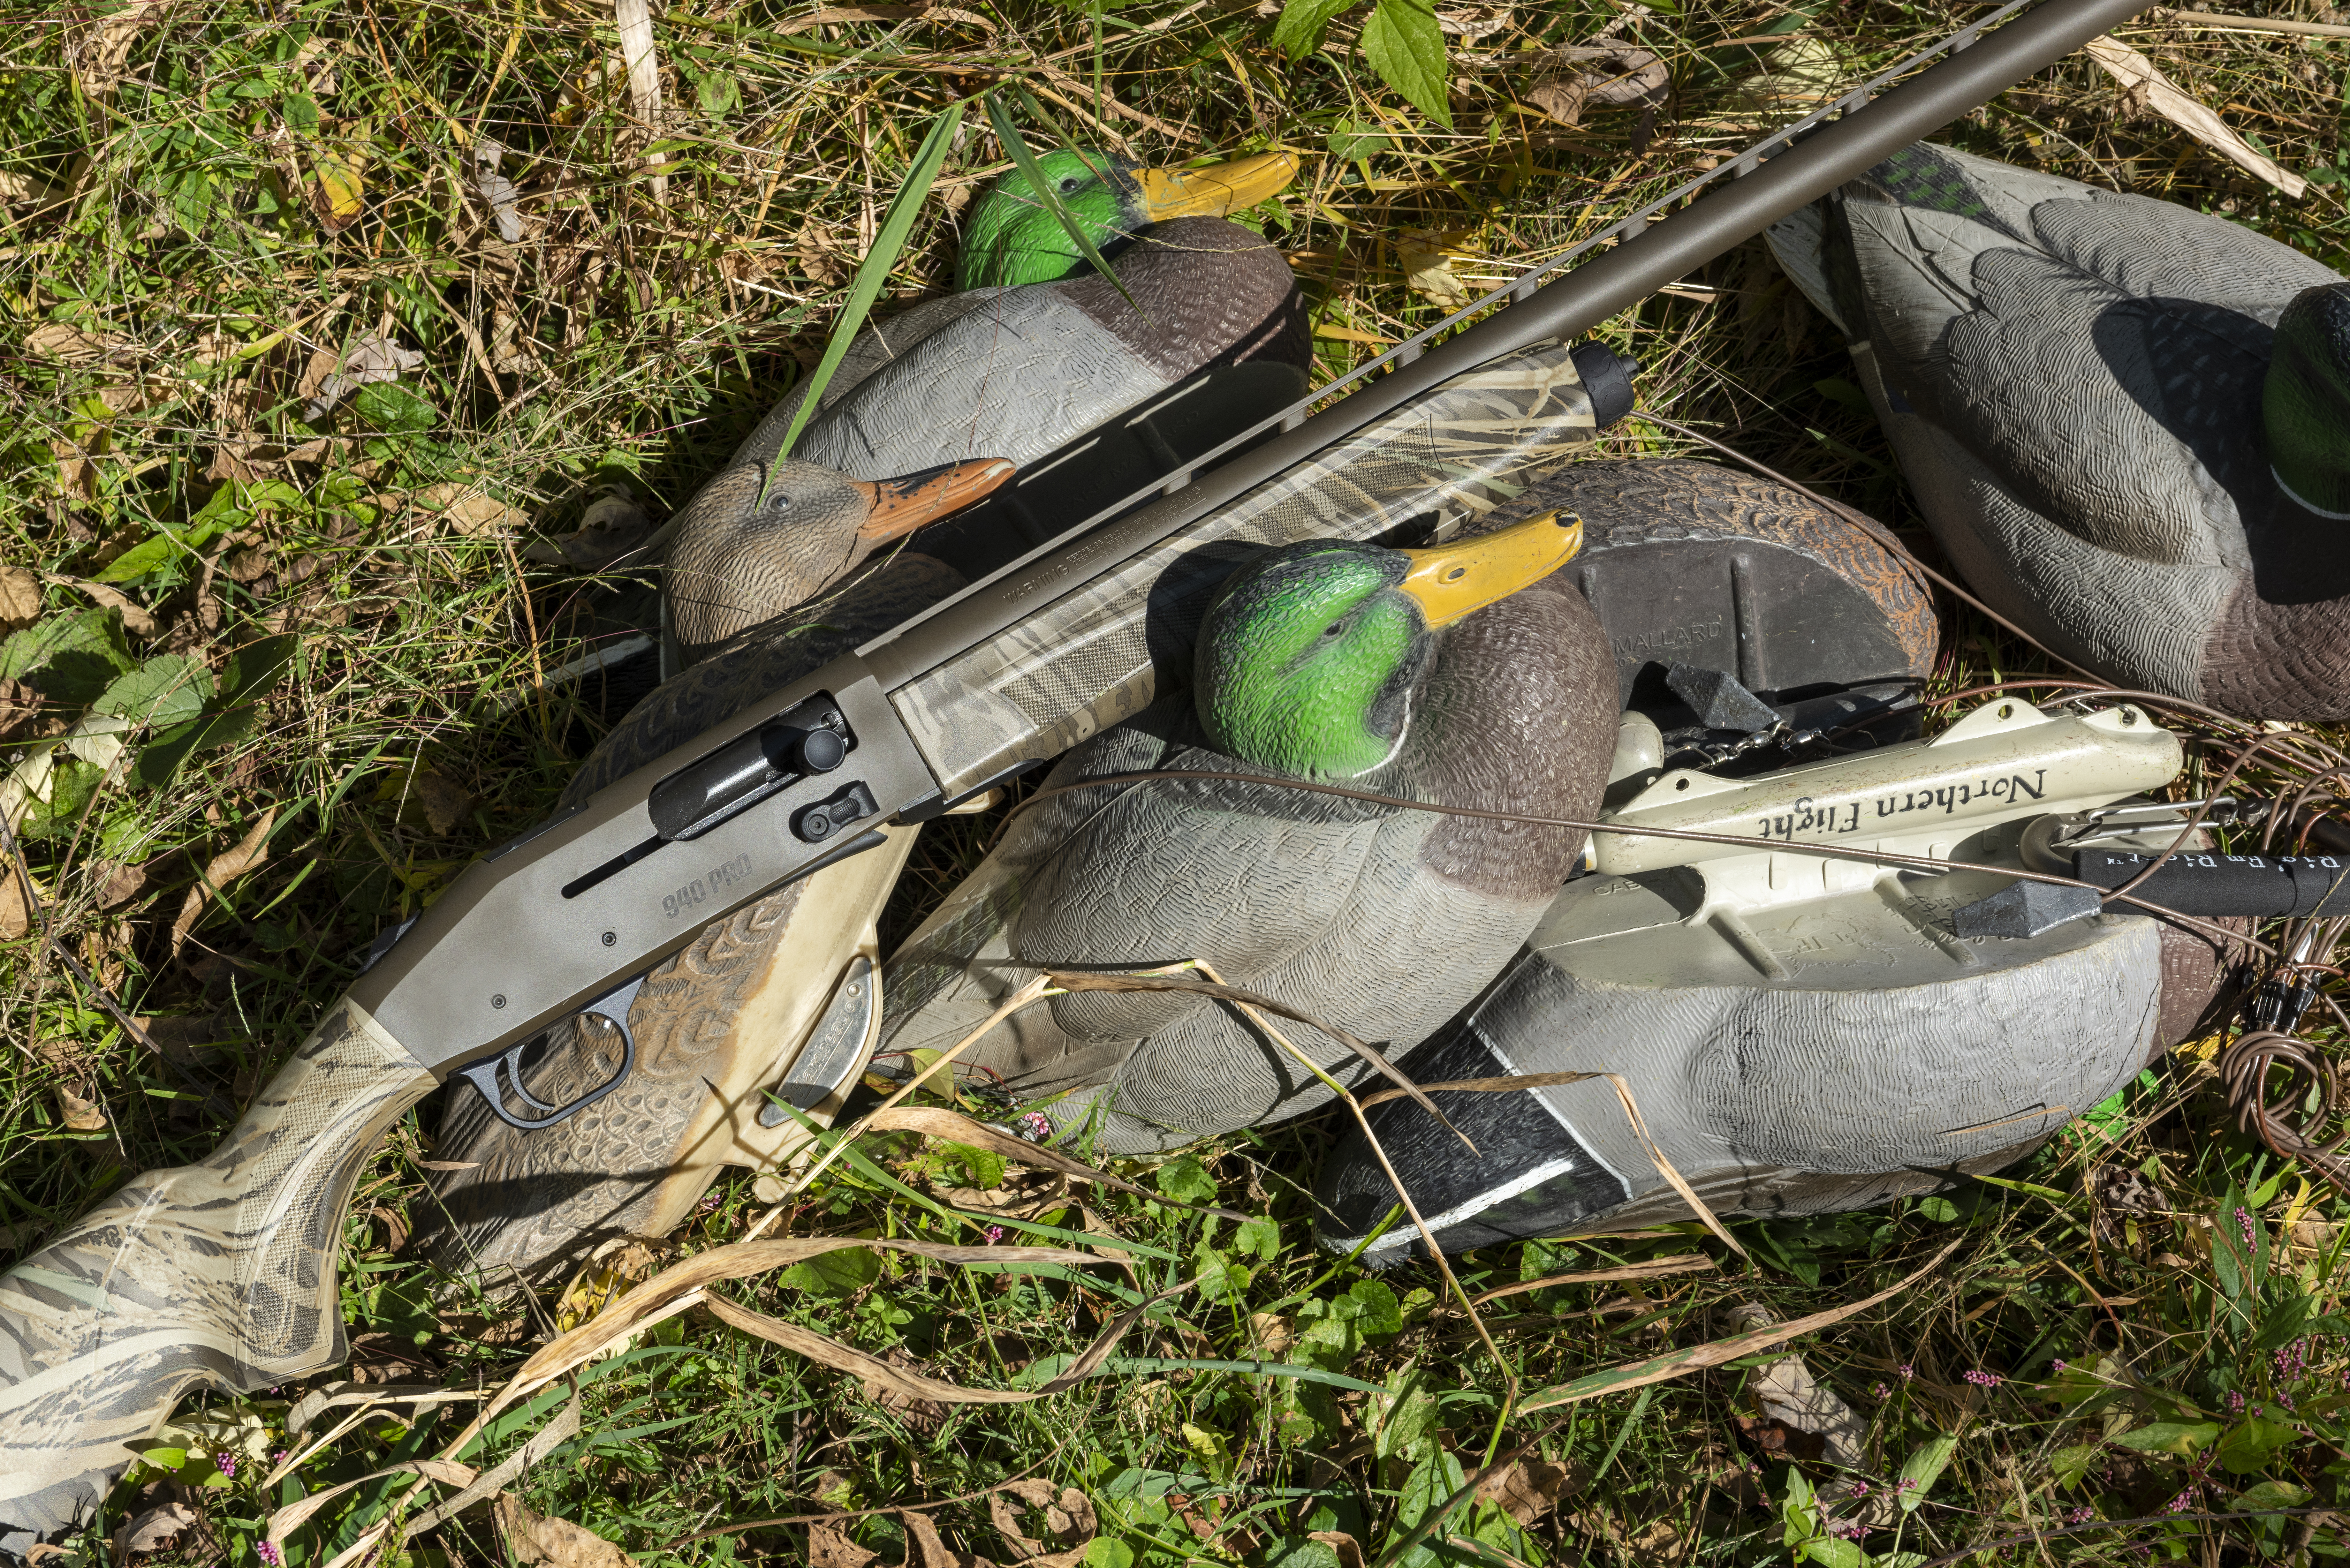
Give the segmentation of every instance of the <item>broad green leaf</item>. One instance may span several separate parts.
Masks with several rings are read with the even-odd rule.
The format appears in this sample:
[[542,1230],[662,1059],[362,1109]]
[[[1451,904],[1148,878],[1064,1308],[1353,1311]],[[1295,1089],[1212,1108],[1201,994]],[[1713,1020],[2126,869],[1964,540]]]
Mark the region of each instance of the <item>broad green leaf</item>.
[[1357,1326],[1367,1334],[1386,1335],[1400,1333],[1404,1325],[1400,1305],[1391,1287],[1379,1280],[1357,1280],[1349,1289],[1348,1296],[1355,1304]]
[[240,703],[151,735],[132,766],[131,778],[139,785],[154,788],[169,782],[187,758],[198,751],[231,745],[247,739],[258,727],[256,708]]
[[1097,1537],[1086,1546],[1083,1559],[1087,1568],[1134,1568],[1136,1558],[1132,1548],[1121,1542],[1105,1535]]
[[2219,1437],[2221,1428],[2214,1422],[2190,1423],[2158,1421],[2123,1434],[2112,1439],[2119,1446],[2141,1452],[2163,1452],[2184,1458],[2190,1457]]
[[1375,1419],[1373,1437],[1375,1456],[1383,1459],[1392,1455],[1409,1454],[1434,1425],[1440,1409],[1437,1398],[1426,1386],[1426,1379],[1416,1366],[1409,1363],[1388,1377],[1386,1389],[1369,1402]]
[[1154,1182],[1162,1193],[1180,1202],[1201,1204],[1211,1203],[1216,1196],[1216,1185],[1212,1177],[1195,1157],[1185,1155],[1169,1162],[1155,1172]]
[[1232,1240],[1234,1251],[1252,1253],[1264,1262],[1274,1262],[1280,1251],[1280,1229],[1278,1221],[1268,1216],[1256,1216],[1242,1222]]
[[2095,1463],[2101,1446],[2097,1444],[2082,1444],[2059,1449],[2051,1456],[2050,1462],[2052,1472],[2058,1485],[2068,1490],[2077,1484]]
[[431,430],[439,419],[439,410],[431,402],[398,382],[376,382],[361,388],[351,401],[355,416],[368,430],[391,434],[416,434]]
[[1447,54],[1431,0],[1379,0],[1362,31],[1359,44],[1364,57],[1387,85],[1431,120],[1449,130],[1453,127],[1447,97]]
[[222,695],[231,700],[252,701],[265,696],[292,663],[299,646],[298,634],[286,633],[244,645],[230,654],[222,681]]
[[71,836],[83,813],[104,777],[104,770],[77,757],[59,757],[49,774],[47,799],[32,801],[15,831],[28,842]]
[[[1352,5],[1355,0],[1287,0],[1271,33],[1270,42],[1294,61],[1320,46],[1329,21]],[[1339,154],[1347,158],[1360,155],[1350,152]]]
[[1821,1535],[1807,1540],[1802,1545],[1803,1560],[1823,1564],[1825,1568],[1866,1568],[1869,1558],[1857,1542],[1834,1536]]
[[879,1255],[869,1248],[857,1247],[832,1251],[795,1263],[777,1275],[778,1282],[786,1288],[831,1296],[846,1296],[878,1279],[882,1269]]
[[1899,1476],[1898,1504],[1903,1512],[1912,1512],[1921,1504],[1949,1464],[1959,1443],[1959,1437],[1951,1434],[1936,1437],[1914,1449],[1904,1461]]
[[736,77],[727,72],[712,72],[699,76],[695,83],[698,103],[704,112],[713,115],[723,115],[736,108],[741,100],[740,82]]
[[181,655],[166,654],[151,659],[136,670],[113,680],[92,705],[95,711],[161,729],[197,718],[215,691],[212,674],[203,664]]
[[2249,1417],[2226,1431],[2218,1441],[2214,1453],[2221,1465],[2233,1473],[2247,1474],[2264,1469],[2273,1456],[2294,1441],[2298,1434],[2293,1427],[2260,1417]]
[[160,528],[156,533],[124,553],[95,576],[95,581],[110,584],[128,583],[165,566],[203,542],[189,531]]
[[2244,1511],[2293,1508],[2303,1505],[2313,1494],[2306,1489],[2288,1481],[2272,1480],[2263,1481],[2244,1490],[2230,1504],[2233,1509]]
[[870,249],[859,266],[834,327],[823,358],[807,379],[807,389],[778,447],[777,462],[788,457],[809,419],[821,406],[822,394],[845,357],[897,261],[928,192],[954,144],[966,106],[960,102],[951,105],[932,120],[902,185],[886,213]]
[[1918,1200],[1914,1210],[1923,1218],[1937,1223],[1950,1223],[1959,1218],[1958,1207],[1950,1198],[1939,1195],[1929,1195]]
[[1391,140],[1376,126],[1357,121],[1343,121],[1326,140],[1326,146],[1333,156],[1347,161],[1359,161],[1387,151],[1392,146]]
[[124,643],[120,611],[113,608],[101,608],[53,616],[17,631],[0,643],[0,678],[30,682],[53,702],[78,707],[93,701],[119,677],[138,667]]
[[1212,1303],[1236,1300],[1245,1293],[1252,1277],[1252,1271],[1203,1241],[1196,1250],[1194,1258],[1198,1284],[1196,1288],[1203,1299]]
[[[1464,1484],[1465,1477],[1458,1459],[1432,1442],[1408,1476],[1398,1498],[1396,1521],[1399,1533],[1418,1525],[1430,1511],[1440,1506]],[[1448,1560],[1425,1542],[1396,1559],[1394,1568],[1433,1568]]]
[[2303,1333],[2315,1303],[2303,1294],[2283,1297],[2272,1306],[2250,1348],[2255,1352],[2274,1351]]

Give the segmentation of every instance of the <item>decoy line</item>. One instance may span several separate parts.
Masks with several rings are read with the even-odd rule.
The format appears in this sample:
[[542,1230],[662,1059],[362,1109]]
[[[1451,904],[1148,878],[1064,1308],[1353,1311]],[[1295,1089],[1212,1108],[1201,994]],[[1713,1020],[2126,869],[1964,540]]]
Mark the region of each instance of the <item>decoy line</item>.
[[1367,363],[1317,389],[1292,406],[1250,427],[1173,472],[1125,498],[1094,521],[1107,519],[1154,494],[1172,496],[1190,485],[1196,474],[1271,431],[1297,430],[1315,405],[1392,365],[1408,365],[1418,359],[1434,338],[1505,300],[1515,303],[1529,300],[1546,280],[1591,251],[1638,235],[1661,214],[1720,180],[1750,174],[1772,154],[1784,150],[1831,118],[1860,109],[1892,81],[1945,55],[1957,53],[1971,46],[1986,30],[2041,0],[2010,0],[2009,4],[1890,67],[1787,127],[1772,131],[1737,155],[1697,175],[1651,202],[1567,250],[1493,289]]

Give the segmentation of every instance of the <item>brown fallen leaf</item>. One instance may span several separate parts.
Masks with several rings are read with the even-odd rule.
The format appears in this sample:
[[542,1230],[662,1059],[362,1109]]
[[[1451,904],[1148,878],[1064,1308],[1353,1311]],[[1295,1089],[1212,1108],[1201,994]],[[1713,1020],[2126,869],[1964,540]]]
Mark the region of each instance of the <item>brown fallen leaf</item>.
[[1477,1500],[1493,1504],[1521,1526],[1528,1526],[1550,1513],[1564,1497],[1579,1492],[1591,1478],[1588,1467],[1539,1460],[1513,1460],[1480,1482],[1475,1494]]
[[583,513],[578,528],[572,533],[536,541],[522,552],[525,559],[544,565],[566,566],[583,570],[597,570],[643,545],[652,529],[643,510],[625,489],[615,489],[597,498]]
[[30,570],[17,566],[0,566],[0,631],[13,631],[38,618],[43,608],[39,578]]
[[[319,378],[316,393],[306,405],[302,416],[307,423],[317,425],[342,399],[367,384],[397,380],[402,372],[423,365],[423,353],[409,349],[379,332],[353,340],[338,357],[336,369]],[[316,369],[317,362],[314,357],[311,369]],[[305,381],[311,372],[306,369]]]
[[[1089,1499],[1076,1488],[1059,1488],[1040,1478],[1029,1478],[1007,1482],[989,1498],[991,1521],[1021,1554],[1017,1562],[1034,1568],[1042,1565],[1051,1568],[1083,1558],[1085,1547],[1098,1531],[1098,1519]],[[1062,1552],[1049,1554],[1045,1542],[1026,1536],[1014,1498],[1044,1515],[1045,1532],[1065,1547]]]
[[1537,69],[1543,74],[1525,96],[1525,102],[1559,124],[1575,127],[1586,108],[1625,108],[1647,103],[1661,96],[1670,79],[1667,67],[1655,53],[1625,43],[1607,46],[1565,46],[1542,57]]
[[2094,60],[2120,84],[2124,104],[2134,111],[2151,111],[2172,123],[2237,165],[2297,200],[2305,193],[2308,182],[2259,152],[2217,114],[2169,79],[2148,57],[2106,36],[2092,39],[2084,47]]
[[1508,5],[1487,4],[1471,4],[1440,7],[1434,13],[1441,34],[1468,42],[1482,39],[1507,30],[1513,20],[1513,9]]
[[22,730],[31,728],[44,709],[45,703],[38,689],[26,682],[0,678],[0,741],[5,741]]
[[416,774],[411,782],[412,798],[422,814],[428,831],[436,836],[444,836],[452,832],[475,802],[475,795],[433,771],[426,770]]
[[75,590],[90,598],[101,607],[117,609],[121,614],[125,629],[132,635],[144,638],[155,635],[159,625],[149,611],[128,596],[109,585],[76,579],[59,579]]
[[64,1126],[72,1130],[88,1132],[104,1130],[109,1124],[103,1109],[97,1102],[84,1097],[73,1088],[60,1084],[55,1091]]
[[183,1061],[190,1059],[196,1051],[211,1046],[221,1038],[217,1014],[161,1015],[140,1018],[138,1023],[165,1057]]
[[634,1568],[633,1559],[615,1544],[565,1519],[534,1512],[509,1493],[500,1493],[493,1501],[493,1519],[515,1562],[525,1566],[546,1563],[551,1568]]
[[126,1562],[130,1556],[160,1551],[173,1544],[182,1533],[198,1522],[198,1514],[182,1500],[177,1483],[155,1482],[143,1489],[140,1501],[113,1534],[111,1543],[116,1563]]
[[864,1568],[879,1560],[878,1553],[857,1543],[843,1532],[820,1522],[808,1528],[808,1568]]
[[109,96],[127,72],[129,55],[142,35],[164,16],[172,0],[130,0],[130,4],[94,19],[82,22],[68,30],[68,55],[83,93],[92,97]]
[[188,891],[172,928],[171,945],[172,956],[178,958],[210,899],[206,888],[224,893],[230,884],[265,861],[267,855],[267,838],[277,807],[272,804],[235,846],[205,867],[197,885]]
[[0,939],[14,940],[30,931],[36,909],[26,896],[22,873],[11,859],[0,859]]
[[1409,230],[1397,240],[1399,264],[1409,287],[1435,305],[1451,311],[1467,303],[1470,297],[1469,286],[1451,269],[1455,246],[1464,236],[1461,233]]
[[2129,1220],[2157,1218],[2169,1211],[2170,1200],[2161,1189],[2133,1168],[2106,1162],[2092,1168],[2087,1184],[2092,1199],[2092,1234],[2097,1246],[2126,1255],[2133,1253],[2128,1238]]
[[1360,1544],[1353,1535],[1346,1532],[1326,1531],[1309,1532],[1309,1539],[1332,1549],[1338,1558],[1341,1568],[1364,1568],[1365,1559]]
[[464,536],[478,537],[496,533],[518,532],[527,524],[527,514],[474,485],[444,482],[414,493],[413,502],[427,511],[437,513]]
[[960,1552],[947,1545],[927,1511],[910,1511],[902,1515],[908,1537],[905,1568],[996,1568],[991,1560],[974,1553]]

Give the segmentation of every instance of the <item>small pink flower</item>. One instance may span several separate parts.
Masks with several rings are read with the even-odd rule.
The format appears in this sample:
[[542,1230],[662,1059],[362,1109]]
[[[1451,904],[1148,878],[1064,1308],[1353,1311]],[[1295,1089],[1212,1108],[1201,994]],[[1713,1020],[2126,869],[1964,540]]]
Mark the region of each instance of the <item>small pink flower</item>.
[[236,1473],[237,1464],[237,1455],[232,1451],[224,1450],[216,1453],[213,1458],[216,1469],[224,1478],[234,1479]]
[[1873,1384],[1871,1387],[1871,1397],[1880,1398],[1887,1397],[1889,1391],[1887,1386],[1881,1380]]
[[1020,1119],[1021,1128],[1032,1141],[1043,1142],[1050,1139],[1055,1130],[1052,1121],[1042,1113],[1032,1111],[1023,1115]]
[[986,1244],[993,1245],[999,1241],[1004,1233],[1001,1226],[991,1225],[984,1228],[983,1235]]
[[2068,1369],[2068,1362],[2063,1359],[2056,1359],[2052,1361],[2052,1370],[2058,1373],[2062,1373]]
[[2090,1507],[2084,1505],[2069,1511],[2064,1516],[2064,1522],[2069,1525],[2077,1525],[2086,1523],[2094,1518],[2094,1512]]
[[1852,1495],[1856,1497],[1864,1497],[1869,1494],[1870,1488],[1866,1480],[1857,1480],[1853,1483]]
[[1985,1371],[1971,1369],[1963,1374],[1964,1381],[1973,1385],[1988,1387],[1999,1386],[2002,1380],[2000,1375]]
[[[1914,1377],[1914,1369],[1910,1364],[1900,1364],[1896,1369],[1899,1376],[1905,1380],[1908,1380]],[[2350,1382],[2350,1375],[2345,1375],[2345,1380]]]
[[2245,1401],[2241,1392],[2235,1390],[2230,1390],[2228,1396],[2228,1407],[2231,1413],[2241,1412],[2244,1408]]
[[2233,1211],[2247,1249],[2255,1246],[2255,1221],[2248,1210],[2241,1207]]
[[262,1561],[271,1568],[283,1568],[283,1558],[281,1551],[274,1542],[265,1539],[257,1544],[256,1551]]

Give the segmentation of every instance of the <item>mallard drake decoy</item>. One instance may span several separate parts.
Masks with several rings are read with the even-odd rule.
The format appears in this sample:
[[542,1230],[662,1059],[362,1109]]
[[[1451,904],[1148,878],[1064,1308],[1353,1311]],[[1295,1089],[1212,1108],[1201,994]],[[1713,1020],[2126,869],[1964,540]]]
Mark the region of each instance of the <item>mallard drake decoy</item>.
[[[951,1045],[1038,968],[1125,969],[1204,959],[1227,981],[1284,1001],[1392,1052],[1406,1050],[1480,988],[1531,928],[1581,846],[1570,830],[1425,814],[1255,784],[1165,780],[1071,792],[1016,817],[999,846],[891,960],[886,971],[884,1052],[918,1053]],[[1335,782],[1379,793],[1548,815],[1586,816],[1597,802],[1616,709],[1613,670],[1596,618],[1556,568],[1573,553],[1580,527],[1562,514],[1418,551],[1321,540],[1268,549],[1230,574],[1203,618],[1193,656],[1194,684],[1076,748],[1046,776],[1045,788],[1107,774],[1153,768],[1226,770]],[[1015,1015],[964,1060],[1018,1101],[1062,1094],[1045,1112],[1062,1132],[1090,1132],[1102,1152],[1136,1153],[1297,1114],[1325,1096],[1316,1078],[1225,1009],[1191,994],[1066,994]],[[1292,1039],[1340,1080],[1360,1080],[1361,1065],[1341,1044],[1301,1024]]]
[[[951,462],[1002,459],[1035,471],[962,523],[950,555],[972,576],[1059,532],[1304,395],[1311,354],[1303,304],[1279,250],[1251,231],[1212,216],[1181,215],[1137,230],[1112,263],[1117,282],[1089,274],[1012,287],[983,286],[926,302],[859,333],[793,451],[792,461],[868,483]],[[744,617],[799,601],[770,594],[761,556],[770,510],[793,490],[767,476],[806,393],[788,393],[669,527],[672,630],[686,653],[713,646],[749,623]],[[1141,170],[1142,217],[1254,202],[1286,182],[1295,161],[1275,154],[1172,176]],[[1000,183],[975,203],[972,232],[988,239],[1001,265],[1026,274],[1047,270],[1029,248],[1036,209]],[[1103,200],[1076,205],[1097,245],[1118,241],[1135,216]],[[1053,153],[1055,168],[1104,154]],[[1055,451],[1081,441],[1086,449],[1055,461]]]
[[[2192,930],[2086,898],[2011,920],[1991,919],[2022,885],[1996,870],[1918,871],[1777,851],[1637,836],[1640,826],[1741,835],[2046,871],[2026,830],[2043,813],[2101,805],[2168,783],[2180,765],[2179,741],[2129,706],[2076,717],[1993,698],[1939,736],[1731,782],[1706,773],[1654,771],[1655,730],[1627,714],[1617,767],[1647,785],[1608,818],[1628,831],[1596,835],[1596,874],[1565,884],[1525,947],[1492,988],[1407,1064],[1423,1085],[1574,1072],[1620,1075],[1665,1158],[1716,1214],[1804,1215],[1869,1207],[2010,1165],[2129,1082],[2147,1062],[2197,1029],[2228,968],[2213,943]],[[1444,1251],[1695,1219],[1631,1128],[1611,1084],[1597,1078],[1497,1093],[1431,1090],[1431,1097],[1478,1151],[1408,1101],[1369,1113],[1384,1151]],[[1359,1132],[1334,1148],[1319,1184],[1321,1244],[1351,1252],[1391,1213],[1395,1189]],[[1422,1248],[1409,1223],[1390,1226],[1365,1249],[1377,1263]],[[2142,823],[2115,846],[2159,855],[2178,828]]]
[[1862,381],[1940,546],[1986,601],[2059,654],[2126,688],[2164,691],[2250,718],[2332,722],[2350,715],[2350,556],[2337,547],[2350,497],[2350,282],[2297,251],[2222,218],[1933,146],[1916,145],[1771,231],[1771,244],[1793,280],[1848,337]]
[[[1036,163],[1060,203],[1115,268],[1118,247],[1152,225],[1187,217],[1221,217],[1249,208],[1274,195],[1295,177],[1296,157],[1284,151],[1257,155],[1196,169],[1149,169],[1122,155],[1095,150],[1060,149],[1043,154]],[[999,177],[972,210],[960,248],[956,286],[959,291],[1057,281],[1088,265],[1053,212],[1035,197],[1017,168]]]

